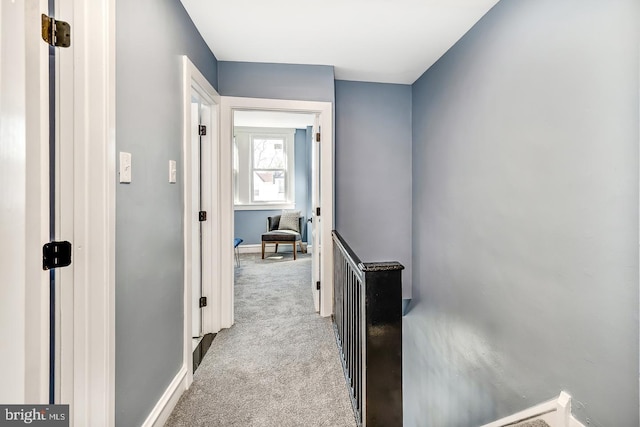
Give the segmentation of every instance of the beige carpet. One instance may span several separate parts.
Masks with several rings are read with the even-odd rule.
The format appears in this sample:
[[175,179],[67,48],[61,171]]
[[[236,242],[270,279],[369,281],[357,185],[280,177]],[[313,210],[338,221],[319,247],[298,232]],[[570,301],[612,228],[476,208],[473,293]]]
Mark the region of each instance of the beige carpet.
[[282,259],[261,259],[251,254],[241,256],[241,267],[236,268],[235,305],[236,309],[235,326],[219,333],[195,374],[193,384],[180,399],[166,426],[215,426],[296,427],[300,426],[355,427],[355,421],[339,359],[330,319],[320,317],[315,313],[311,297],[311,255],[300,255],[297,261],[292,261],[292,254],[284,253]]

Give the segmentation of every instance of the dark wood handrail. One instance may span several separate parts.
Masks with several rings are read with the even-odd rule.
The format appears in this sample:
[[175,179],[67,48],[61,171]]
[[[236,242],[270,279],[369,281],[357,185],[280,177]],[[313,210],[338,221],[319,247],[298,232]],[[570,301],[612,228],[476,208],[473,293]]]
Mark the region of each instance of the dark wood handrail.
[[359,426],[368,427],[383,426],[387,427],[402,426],[402,284],[401,273],[404,268],[399,262],[373,262],[363,263],[338,232],[333,230],[334,256],[334,310],[333,319],[336,338],[356,420]]
[[347,257],[351,259],[356,266],[362,263],[360,259],[344,239],[339,233],[339,232],[333,229],[332,234],[334,238],[342,248],[345,253],[346,253]]

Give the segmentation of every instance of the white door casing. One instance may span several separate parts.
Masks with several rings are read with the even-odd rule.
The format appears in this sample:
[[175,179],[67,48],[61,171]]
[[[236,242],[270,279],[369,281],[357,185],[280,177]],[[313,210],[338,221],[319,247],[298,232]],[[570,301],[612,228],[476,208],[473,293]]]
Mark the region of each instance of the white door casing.
[[[325,102],[236,97],[223,97],[221,99],[221,159],[220,164],[221,172],[220,202],[222,206],[221,229],[220,239],[224,242],[230,242],[221,257],[221,278],[222,288],[220,308],[224,327],[230,327],[234,322],[233,277],[233,254],[232,245],[234,225],[233,212],[233,110],[255,110],[297,112],[319,114],[319,125],[322,130],[321,142],[319,143],[320,177],[320,192],[322,223],[319,241],[330,242],[334,215],[333,107],[331,102]],[[331,245],[324,245],[318,253],[312,252],[312,256],[319,256],[321,283],[319,310],[321,316],[328,316],[332,315],[333,283],[333,257]]]
[[57,136],[60,175],[57,187],[60,220],[57,238],[71,241],[73,245],[72,265],[60,271],[60,308],[63,314],[60,323],[60,392],[55,402],[70,404],[72,426],[113,426],[115,422],[115,196],[116,174],[115,123],[115,0],[56,0],[56,18],[69,22],[71,26],[71,47],[57,50],[56,60]]
[[[185,262],[184,291],[184,332],[183,369],[186,368],[187,378],[186,387],[190,385],[193,379],[192,336],[196,300],[193,294],[193,284],[199,274],[195,269],[200,269],[202,296],[207,297],[207,306],[202,310],[200,334],[217,332],[224,327],[219,308],[221,290],[220,259],[224,246],[223,241],[217,237],[221,234],[219,192],[220,149],[219,134],[220,97],[212,86],[187,57],[183,56],[182,62],[183,72],[183,149],[184,169],[180,175],[184,181],[184,258]],[[200,124],[206,125],[207,133],[202,137],[200,159],[197,152],[193,124],[192,93],[196,92],[202,105],[200,112]],[[197,215],[200,209],[207,212],[207,220],[202,223],[201,244],[196,241],[200,226]],[[202,166],[199,172],[201,186],[196,183],[198,164]],[[199,260],[197,250],[201,251],[201,266]],[[199,195],[201,199],[200,205],[195,200]]]

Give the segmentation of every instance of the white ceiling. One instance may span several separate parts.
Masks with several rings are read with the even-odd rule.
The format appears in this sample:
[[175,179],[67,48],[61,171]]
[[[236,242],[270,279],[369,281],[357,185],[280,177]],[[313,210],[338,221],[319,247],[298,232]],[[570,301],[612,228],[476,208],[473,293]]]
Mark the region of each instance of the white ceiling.
[[315,2],[307,0],[181,0],[196,26],[211,49],[219,60],[228,61],[328,65],[335,66],[335,79],[392,83],[411,84],[465,34],[499,0],[323,0]]

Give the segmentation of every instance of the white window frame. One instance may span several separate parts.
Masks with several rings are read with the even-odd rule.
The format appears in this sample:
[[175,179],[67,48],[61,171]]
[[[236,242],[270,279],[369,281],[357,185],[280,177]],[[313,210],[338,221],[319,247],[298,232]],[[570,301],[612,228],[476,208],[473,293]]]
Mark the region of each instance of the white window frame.
[[[295,129],[285,128],[237,127],[235,127],[234,131],[234,143],[238,153],[238,159],[234,161],[234,166],[238,166],[234,192],[234,210],[260,210],[295,209]],[[284,141],[284,149],[286,164],[285,201],[264,202],[254,200],[254,189],[253,174],[254,170],[253,157],[253,142],[255,138],[268,138],[281,137]]]

